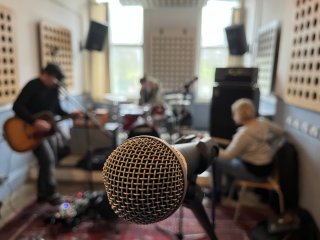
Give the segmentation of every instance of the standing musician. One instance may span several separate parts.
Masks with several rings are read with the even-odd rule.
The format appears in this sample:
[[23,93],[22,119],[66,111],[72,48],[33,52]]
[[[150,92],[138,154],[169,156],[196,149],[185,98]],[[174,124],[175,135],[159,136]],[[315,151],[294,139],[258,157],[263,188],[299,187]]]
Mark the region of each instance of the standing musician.
[[[36,129],[42,132],[47,132],[51,130],[53,126],[47,121],[36,117],[35,115],[44,111],[50,111],[53,115],[68,116],[72,116],[61,108],[59,98],[59,91],[57,81],[62,81],[64,77],[62,70],[57,65],[49,63],[41,72],[40,76],[28,82],[23,88],[13,105],[13,110],[18,117],[30,124]],[[53,205],[61,204],[61,197],[56,191],[56,181],[54,175],[54,170],[57,159],[57,143],[55,138],[52,136],[43,139],[43,140],[33,151],[33,152],[37,159],[39,167],[37,183],[38,199],[39,202],[48,202]],[[81,112],[74,112],[73,116],[80,116]]]

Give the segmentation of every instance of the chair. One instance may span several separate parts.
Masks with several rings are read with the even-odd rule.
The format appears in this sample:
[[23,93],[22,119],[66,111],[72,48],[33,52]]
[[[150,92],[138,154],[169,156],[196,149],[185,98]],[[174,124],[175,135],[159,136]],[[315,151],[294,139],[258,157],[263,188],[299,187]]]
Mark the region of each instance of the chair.
[[280,213],[282,213],[285,211],[284,196],[280,186],[279,179],[279,173],[277,167],[277,162],[282,160],[279,157],[279,151],[285,142],[285,138],[279,138],[273,145],[272,143],[273,149],[273,157],[272,161],[274,162],[274,168],[269,177],[263,178],[259,178],[257,177],[256,181],[239,180],[235,180],[232,185],[229,192],[228,196],[229,200],[233,196],[236,186],[240,186],[239,197],[236,206],[234,217],[234,221],[238,221],[237,220],[240,214],[241,207],[243,202],[243,198],[247,189],[250,188],[254,188],[263,189],[276,192],[278,196]]

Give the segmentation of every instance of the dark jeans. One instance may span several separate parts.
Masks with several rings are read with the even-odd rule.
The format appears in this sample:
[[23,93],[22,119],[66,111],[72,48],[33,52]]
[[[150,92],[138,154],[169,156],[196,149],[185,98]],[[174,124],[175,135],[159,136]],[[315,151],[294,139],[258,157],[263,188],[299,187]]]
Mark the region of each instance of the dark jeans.
[[[216,184],[215,184],[217,196],[217,197],[219,201],[222,193],[226,193],[229,189],[231,184],[231,180],[235,179],[239,180],[254,181],[261,181],[265,180],[265,177],[259,177],[254,174],[248,170],[245,163],[239,159],[235,158],[236,159],[229,160],[225,160],[217,159],[215,163],[215,171],[216,177],[215,175]],[[223,174],[225,174],[227,178],[227,182],[225,188],[223,188],[222,183],[222,178]]]
[[38,197],[43,198],[50,197],[56,190],[56,183],[54,175],[55,166],[57,159],[57,142],[55,136],[52,136],[42,141],[42,143],[35,149],[33,151],[37,159],[39,167],[38,174],[37,184],[38,192]]

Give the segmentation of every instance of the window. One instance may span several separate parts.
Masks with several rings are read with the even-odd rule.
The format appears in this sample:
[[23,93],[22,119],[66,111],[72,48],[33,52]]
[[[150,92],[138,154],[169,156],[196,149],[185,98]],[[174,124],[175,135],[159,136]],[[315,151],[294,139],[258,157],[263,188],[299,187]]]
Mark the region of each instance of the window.
[[109,4],[110,39],[110,58],[109,56],[110,66],[111,90],[113,94],[125,95],[129,97],[138,97],[140,88],[139,84],[139,80],[143,75],[143,9],[139,6],[123,6],[117,1],[110,1]]
[[224,28],[231,25],[232,12],[232,8],[239,6],[238,0],[230,1],[221,1],[211,0],[202,10],[201,33],[200,60],[199,58],[199,78],[197,92],[197,99],[200,101],[206,101],[212,97],[212,89],[214,81],[215,71],[216,67],[226,67],[228,62],[228,48]]

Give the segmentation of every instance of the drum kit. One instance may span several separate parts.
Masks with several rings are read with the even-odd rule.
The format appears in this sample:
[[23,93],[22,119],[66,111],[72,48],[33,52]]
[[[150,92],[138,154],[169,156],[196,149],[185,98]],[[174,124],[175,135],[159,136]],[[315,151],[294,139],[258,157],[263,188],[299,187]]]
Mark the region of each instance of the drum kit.
[[[175,134],[181,135],[180,133],[181,129],[189,129],[192,124],[192,117],[190,109],[193,97],[189,90],[190,86],[199,78],[195,78],[185,85],[183,92],[166,93],[162,97],[162,104],[153,106],[151,104],[141,105],[128,101],[124,96],[107,95],[105,99],[107,102],[111,103],[113,109],[111,117],[111,120],[122,123],[122,128],[128,135],[128,136],[137,134],[144,135],[150,135],[151,131],[153,133],[158,132],[159,137],[163,131],[167,133],[171,136]],[[146,126],[150,126],[147,130]]]
[[118,105],[117,121],[122,123],[122,129],[126,132],[129,137],[140,135],[150,135],[159,137],[163,133],[168,133],[171,140],[172,135],[177,134],[179,135],[179,130],[187,127],[191,127],[192,119],[189,109],[191,105],[191,98],[187,98],[181,94],[177,93],[172,94],[166,94],[163,98],[163,104],[154,106],[146,105],[141,106],[134,103],[122,103]]

